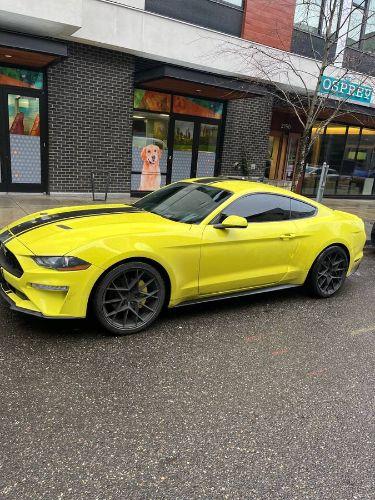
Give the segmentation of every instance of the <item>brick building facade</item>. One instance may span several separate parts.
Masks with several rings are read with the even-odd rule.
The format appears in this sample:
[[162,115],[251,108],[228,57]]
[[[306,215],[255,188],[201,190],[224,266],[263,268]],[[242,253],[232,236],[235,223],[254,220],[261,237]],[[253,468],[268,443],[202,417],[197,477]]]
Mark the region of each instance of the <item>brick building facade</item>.
[[[120,0],[88,0],[67,5],[63,1],[50,11],[37,2],[31,11],[28,1],[17,12],[10,10],[0,21],[0,111],[4,119],[0,122],[0,192],[90,193],[94,174],[96,190],[138,195],[187,177],[222,175],[238,175],[242,172],[234,164],[245,164],[250,176],[268,176],[275,181],[290,181],[302,125],[293,112],[267,93],[272,85],[249,59],[246,65],[233,48],[237,45],[273,58],[275,49],[292,57],[296,67],[309,76],[299,92],[314,92],[324,36],[322,22],[325,2],[314,1],[316,20],[307,9],[300,11],[296,0],[274,1],[256,0]],[[361,45],[343,49],[342,71],[350,70],[362,75],[372,96],[369,101],[352,103],[346,116],[323,130],[322,139],[312,153],[305,194],[314,196],[322,162],[329,163],[333,171],[327,194],[334,196],[375,196],[375,86],[365,80],[366,75],[374,75],[374,51],[367,38]],[[276,77],[277,83],[298,92],[299,77],[285,69]],[[340,0],[336,18],[351,5],[351,0]],[[327,107],[318,119],[324,119],[331,112]],[[362,24],[363,32],[372,27]],[[371,9],[371,3],[366,1],[366,10]],[[337,65],[329,71],[341,71]]]
[[49,151],[49,190],[53,192],[87,192],[91,190],[91,172],[95,172],[99,190],[104,190],[108,177],[110,192],[130,192],[133,99],[134,79],[134,56],[97,47],[73,43],[68,44],[68,58],[49,67],[47,75],[48,79]]

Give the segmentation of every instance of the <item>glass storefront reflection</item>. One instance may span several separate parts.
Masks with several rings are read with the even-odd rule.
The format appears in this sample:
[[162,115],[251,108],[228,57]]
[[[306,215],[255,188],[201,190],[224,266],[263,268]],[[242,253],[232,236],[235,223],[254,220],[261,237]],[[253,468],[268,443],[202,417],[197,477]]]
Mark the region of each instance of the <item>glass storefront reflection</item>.
[[315,195],[317,190],[323,162],[327,162],[329,169],[326,186],[325,194],[330,195],[353,196],[375,195],[375,130],[351,126],[332,124],[322,131],[318,126],[314,128],[313,135],[314,141],[305,175],[303,187],[303,194],[310,195]]

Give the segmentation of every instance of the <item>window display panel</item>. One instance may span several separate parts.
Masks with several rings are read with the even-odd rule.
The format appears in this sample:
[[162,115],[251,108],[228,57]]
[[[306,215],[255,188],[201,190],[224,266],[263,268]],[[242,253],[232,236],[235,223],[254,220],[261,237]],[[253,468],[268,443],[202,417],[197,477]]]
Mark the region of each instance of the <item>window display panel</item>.
[[221,119],[223,114],[223,103],[219,102],[190,97],[178,96],[173,96],[173,110],[175,113],[187,115],[198,116],[206,118]]
[[17,68],[6,67],[0,66],[0,85],[4,85],[21,87],[39,89],[43,89],[43,73],[41,72]]
[[9,94],[8,99],[9,131],[11,162],[11,171],[12,183],[18,184],[22,183],[41,184],[41,158],[40,135],[40,127],[39,98],[21,96],[17,95]]
[[152,191],[166,184],[167,164],[168,148],[167,144],[169,121],[169,116],[151,113],[140,113],[136,112],[133,117],[132,167],[131,186],[131,191]]
[[171,109],[171,95],[153,91],[140,89],[135,89],[134,96],[134,109],[142,109],[152,111],[169,113]]

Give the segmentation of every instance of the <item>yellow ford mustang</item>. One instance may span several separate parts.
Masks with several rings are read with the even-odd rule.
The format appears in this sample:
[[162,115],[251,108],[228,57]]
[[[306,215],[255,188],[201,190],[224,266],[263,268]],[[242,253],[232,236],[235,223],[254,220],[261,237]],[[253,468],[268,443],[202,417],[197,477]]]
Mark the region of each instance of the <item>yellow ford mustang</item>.
[[175,183],[148,195],[132,205],[100,205],[59,208],[27,216],[0,231],[1,294],[13,309],[48,318],[84,318],[90,305],[101,323],[111,333],[122,334],[140,331],[151,324],[158,316],[164,306],[173,307],[189,303],[261,292],[306,284],[317,297],[330,297],[340,289],[346,277],[357,268],[362,258],[365,234],[363,221],[354,215],[333,210],[296,194],[263,184],[228,178],[201,178]]

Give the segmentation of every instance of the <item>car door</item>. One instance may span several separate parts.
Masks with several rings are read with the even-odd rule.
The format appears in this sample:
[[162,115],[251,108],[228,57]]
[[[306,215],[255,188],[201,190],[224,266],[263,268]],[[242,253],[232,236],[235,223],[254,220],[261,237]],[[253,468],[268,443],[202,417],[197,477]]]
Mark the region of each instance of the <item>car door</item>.
[[[235,201],[224,209],[219,215],[203,229],[199,278],[199,295],[222,293],[255,287],[278,284],[287,280],[289,270],[297,245],[295,224],[290,218],[290,197],[258,193],[244,196]],[[248,227],[232,229],[216,229],[213,225],[223,221],[228,215],[238,215],[246,218],[248,222]]]

